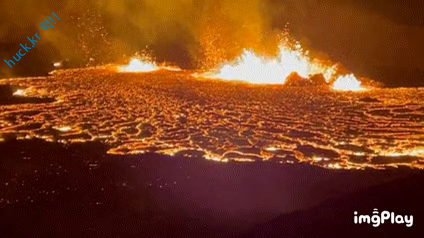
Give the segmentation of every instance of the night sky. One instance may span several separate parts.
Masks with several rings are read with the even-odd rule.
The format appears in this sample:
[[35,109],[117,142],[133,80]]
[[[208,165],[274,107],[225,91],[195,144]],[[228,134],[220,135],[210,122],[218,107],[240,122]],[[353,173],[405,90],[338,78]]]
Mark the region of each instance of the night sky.
[[[213,1],[202,0],[156,1],[147,0],[139,1],[89,1],[83,4],[78,1],[61,2],[44,0],[40,1],[1,1],[0,6],[0,55],[2,59],[11,59],[26,38],[40,32],[42,39],[34,49],[28,54],[12,69],[5,63],[0,64],[0,77],[7,77],[44,74],[53,69],[52,62],[69,59],[68,66],[72,67],[121,62],[147,47],[158,60],[173,62],[185,68],[199,68],[205,58],[204,47],[205,36],[214,32],[220,43],[214,46],[231,58],[243,48],[256,48],[267,44],[267,38],[280,31],[288,22],[291,34],[315,55],[340,62],[357,75],[369,77],[382,82],[389,86],[415,86],[424,85],[424,66],[422,62],[424,34],[423,2],[410,0],[404,1],[305,0],[231,1],[227,0]],[[41,21],[54,11],[62,19],[56,26],[46,31],[38,27]]]

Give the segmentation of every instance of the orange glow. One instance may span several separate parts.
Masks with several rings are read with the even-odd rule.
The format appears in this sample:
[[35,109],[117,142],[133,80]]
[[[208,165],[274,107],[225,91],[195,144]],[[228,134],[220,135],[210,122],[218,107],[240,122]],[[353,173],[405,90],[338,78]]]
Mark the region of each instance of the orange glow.
[[328,164],[328,168],[333,169],[341,169],[342,168],[340,164],[339,163],[336,163],[332,164]]
[[348,74],[350,75],[339,76],[334,83],[332,87],[334,90],[345,91],[362,91],[367,90],[361,84],[361,82],[352,74]]
[[61,67],[62,66],[62,62],[56,62],[52,64],[54,65],[53,66],[57,68],[57,67]]
[[203,157],[207,160],[218,162],[223,162],[225,163],[229,162],[228,159],[224,159],[217,155],[211,154],[207,154]]
[[119,72],[149,72],[159,70],[159,68],[154,62],[144,61],[138,58],[132,58],[129,64],[125,66],[121,66],[118,68]]
[[26,96],[26,94],[25,90],[19,89],[12,94],[15,96]]
[[208,78],[217,78],[227,80],[238,80],[255,84],[284,84],[287,78],[291,73],[295,72],[300,76],[307,79],[310,75],[319,74],[323,74],[327,82],[331,79],[334,73],[333,67],[327,67],[319,63],[318,61],[310,59],[306,50],[306,52],[301,48],[300,44],[297,44],[292,48],[282,43],[279,47],[279,52],[276,58],[267,58],[260,56],[249,50],[244,50],[243,54],[238,58],[234,64],[225,64],[216,72],[210,72],[201,76]]
[[[424,130],[421,125],[423,90],[405,88],[373,90],[366,93],[369,98],[376,99],[363,103],[364,95],[360,93],[340,92],[325,92],[320,88],[312,87],[307,90],[297,90],[291,87],[252,87],[248,85],[230,85],[224,82],[192,80],[191,71],[150,73],[139,75],[127,75],[117,74],[113,65],[113,73],[109,68],[61,70],[47,77],[5,79],[1,84],[10,84],[15,91],[21,89],[28,96],[39,98],[57,98],[54,103],[18,104],[3,106],[0,115],[0,142],[13,135],[20,140],[39,139],[50,142],[58,142],[67,144],[94,141],[111,145],[108,154],[120,155],[154,153],[180,157],[201,158],[214,162],[242,162],[265,161],[282,164],[304,163],[329,169],[382,169],[400,166],[424,169],[424,149],[422,141]],[[337,67],[331,67],[335,73],[329,83],[335,82],[340,75]],[[18,113],[23,116],[11,121]],[[79,80],[84,77],[91,80]],[[347,98],[351,106],[347,106]]]
[[58,127],[54,128],[62,132],[67,132],[72,130],[72,128],[68,126],[63,126],[62,127]]
[[128,65],[118,67],[118,72],[128,72],[132,73],[143,72],[151,72],[159,70],[178,71],[182,70],[181,69],[175,66],[158,65],[152,60],[148,58],[144,57],[145,58],[144,60],[139,58],[140,57],[133,57]]
[[205,73],[201,75],[195,74],[192,76],[215,79],[232,80],[241,81],[253,84],[284,84],[289,76],[295,73],[305,79],[311,78],[312,76],[321,74],[327,83],[332,84],[332,89],[343,91],[362,91],[367,89],[361,86],[361,82],[352,74],[341,76],[337,75],[337,64],[332,65],[324,64],[321,60],[311,58],[308,51],[305,51],[299,43],[291,44],[289,39],[285,38],[280,43],[278,53],[276,57],[266,57],[257,55],[255,52],[245,49],[241,55],[232,63],[224,63],[216,70]]
[[380,150],[379,155],[384,156],[392,157],[411,156],[424,156],[424,147],[416,147],[418,148],[407,149],[399,151],[389,150],[391,151],[381,151]]

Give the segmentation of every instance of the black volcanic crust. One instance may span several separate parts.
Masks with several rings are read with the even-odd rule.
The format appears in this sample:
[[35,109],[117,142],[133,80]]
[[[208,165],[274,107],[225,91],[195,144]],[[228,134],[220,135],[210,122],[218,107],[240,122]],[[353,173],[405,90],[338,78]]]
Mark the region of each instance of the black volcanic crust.
[[[100,143],[90,143],[66,145],[44,142],[40,140],[22,141],[10,140],[0,144],[0,237],[352,237],[366,237],[370,234],[375,234],[379,237],[401,237],[422,227],[422,209],[424,176],[421,171],[407,169],[352,171],[334,171],[302,164],[286,165],[265,162],[251,163],[216,163],[197,158],[170,157],[153,154],[127,156],[105,155],[108,147]],[[407,229],[396,226],[386,226],[376,229],[352,226],[353,210],[386,209],[414,215],[414,229]]]

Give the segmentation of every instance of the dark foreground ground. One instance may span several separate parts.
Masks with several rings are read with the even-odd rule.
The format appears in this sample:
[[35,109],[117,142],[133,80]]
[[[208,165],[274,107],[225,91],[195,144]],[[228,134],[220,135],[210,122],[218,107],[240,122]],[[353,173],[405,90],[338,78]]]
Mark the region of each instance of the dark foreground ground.
[[[411,237],[422,237],[424,187],[424,174],[418,170],[402,169],[379,171],[374,170],[360,171],[334,171],[302,164],[282,165],[269,162],[247,163],[216,163],[197,158],[169,157],[151,154],[132,156],[114,156],[104,154],[107,148],[99,143],[90,143],[67,145],[44,142],[40,140],[23,141],[9,140],[0,144],[0,237],[196,237]],[[384,209],[401,214],[414,216],[414,225],[411,229],[401,225],[385,225],[374,229],[369,225],[353,225],[353,212],[358,211],[362,214],[371,214],[373,208]]]

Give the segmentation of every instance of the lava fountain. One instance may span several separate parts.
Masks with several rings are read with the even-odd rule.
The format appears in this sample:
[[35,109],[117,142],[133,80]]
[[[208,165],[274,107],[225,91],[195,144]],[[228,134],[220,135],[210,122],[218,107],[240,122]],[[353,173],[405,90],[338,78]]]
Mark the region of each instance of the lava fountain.
[[118,71],[121,72],[149,72],[158,70],[160,68],[152,61],[144,61],[138,58],[132,58],[129,64],[127,65],[118,67]]
[[339,76],[333,84],[332,87],[334,90],[345,91],[362,91],[366,90],[366,88],[362,86],[360,80],[359,82],[353,74],[348,74],[350,75]]
[[180,71],[181,69],[175,66],[157,65],[152,59],[144,57],[144,59],[142,59],[138,57],[133,57],[130,61],[128,65],[120,66],[118,68],[118,72],[130,73],[134,73],[151,72],[161,70],[176,71]]
[[278,53],[276,57],[270,57],[260,56],[251,50],[245,49],[241,55],[234,62],[222,64],[218,69],[199,75],[195,74],[194,76],[214,79],[233,80],[245,82],[253,84],[284,84],[289,76],[296,72],[301,78],[307,79],[314,75],[322,75],[327,83],[334,83],[331,89],[346,91],[359,91],[367,89],[361,86],[361,82],[352,74],[342,76],[337,74],[337,65],[326,65],[319,60],[310,58],[308,51],[303,50],[302,46],[297,41],[292,47],[288,40],[281,41],[278,49]]

